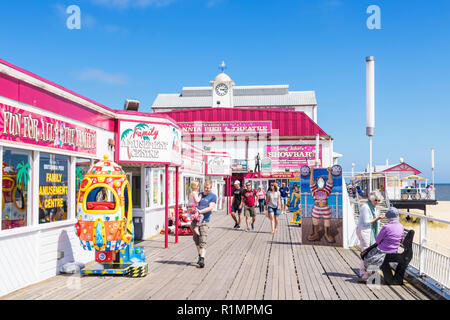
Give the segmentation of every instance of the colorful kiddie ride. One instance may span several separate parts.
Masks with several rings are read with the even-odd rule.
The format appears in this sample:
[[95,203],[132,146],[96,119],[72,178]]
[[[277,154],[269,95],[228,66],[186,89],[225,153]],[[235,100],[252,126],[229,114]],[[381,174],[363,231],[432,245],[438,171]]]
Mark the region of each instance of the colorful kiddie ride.
[[191,224],[193,220],[194,216],[194,215],[185,210],[181,210],[179,214],[178,229],[178,234],[181,235],[193,235],[193,232],[191,228]]
[[144,248],[134,246],[134,228],[132,220],[132,201],[130,185],[122,168],[117,164],[111,161],[105,156],[103,161],[97,162],[88,172],[81,183],[77,204],[78,221],[75,226],[75,231],[84,250],[95,251],[95,259],[98,267],[81,269],[81,274],[111,274],[126,275],[132,277],[145,277],[148,272],[148,265],[146,261]]
[[26,226],[26,210],[27,212],[26,199],[23,184],[17,185],[17,173],[14,168],[3,162],[2,191],[3,195],[2,208],[2,224],[1,229],[3,230]]
[[[193,220],[194,216],[194,215],[185,210],[179,207],[178,231],[178,235],[193,235],[193,232],[191,228],[191,224]],[[169,222],[169,226],[174,226],[175,224],[175,218],[171,217]]]

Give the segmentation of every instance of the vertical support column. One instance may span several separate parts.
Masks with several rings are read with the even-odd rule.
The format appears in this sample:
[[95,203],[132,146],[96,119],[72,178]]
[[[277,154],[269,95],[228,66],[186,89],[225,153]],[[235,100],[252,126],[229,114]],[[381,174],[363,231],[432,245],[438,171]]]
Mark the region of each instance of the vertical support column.
[[32,159],[31,186],[32,207],[31,216],[32,220],[31,225],[35,226],[39,225],[39,173],[40,155],[39,151],[33,151],[32,155]]
[[178,241],[178,231],[179,213],[179,168],[177,165],[176,170],[176,193],[175,202],[176,200],[175,207],[175,242],[177,245]]
[[426,255],[426,250],[425,250],[427,242],[427,219],[420,219],[420,237],[419,258],[419,275],[426,273],[425,267]]
[[165,247],[167,250],[168,246],[168,235],[169,231],[168,220],[168,182],[169,168],[169,167],[166,163],[165,168]]
[[68,184],[68,199],[70,199],[70,201],[68,201],[68,220],[71,220],[76,218],[76,194],[75,196],[76,188],[76,157],[69,157],[69,163]]

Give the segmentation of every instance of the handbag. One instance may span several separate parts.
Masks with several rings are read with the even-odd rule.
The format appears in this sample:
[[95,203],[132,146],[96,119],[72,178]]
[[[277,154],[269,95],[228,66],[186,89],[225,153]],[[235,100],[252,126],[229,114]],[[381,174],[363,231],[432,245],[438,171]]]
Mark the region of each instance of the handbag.
[[363,261],[365,257],[370,251],[378,246],[378,245],[375,241],[375,243],[361,252],[360,256]]

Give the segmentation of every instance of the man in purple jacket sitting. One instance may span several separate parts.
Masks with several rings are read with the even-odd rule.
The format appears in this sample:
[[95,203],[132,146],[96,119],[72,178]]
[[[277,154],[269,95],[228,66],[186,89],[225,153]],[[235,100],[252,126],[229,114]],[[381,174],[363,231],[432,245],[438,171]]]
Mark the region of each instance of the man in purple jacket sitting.
[[[391,221],[383,226],[376,238],[377,247],[374,248],[370,251],[368,253],[364,259],[364,263],[367,271],[369,266],[373,269],[379,269],[382,264],[387,253],[396,253],[400,245],[403,238],[404,229],[403,225],[399,221],[399,213],[398,209],[394,207],[390,207],[384,216]],[[361,280],[366,281],[370,275],[366,272],[361,278]]]

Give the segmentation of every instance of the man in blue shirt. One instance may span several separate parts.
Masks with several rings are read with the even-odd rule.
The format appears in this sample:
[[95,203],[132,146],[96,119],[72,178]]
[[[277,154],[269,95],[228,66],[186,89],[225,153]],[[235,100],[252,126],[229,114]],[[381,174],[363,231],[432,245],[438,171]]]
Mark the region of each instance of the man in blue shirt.
[[197,247],[198,252],[199,256],[198,265],[202,268],[204,267],[205,263],[206,246],[207,236],[209,228],[208,224],[209,224],[211,214],[214,209],[217,202],[217,196],[211,192],[212,185],[212,181],[206,181],[204,185],[204,192],[200,194],[201,199],[197,206],[198,214],[203,214],[204,218],[202,222],[199,227],[199,234],[194,233],[193,239]]
[[282,183],[282,186],[279,191],[280,191],[281,197],[281,202],[282,208],[281,212],[282,214],[286,214],[287,202],[289,197],[289,193],[290,193],[289,187],[286,186],[286,183]]

